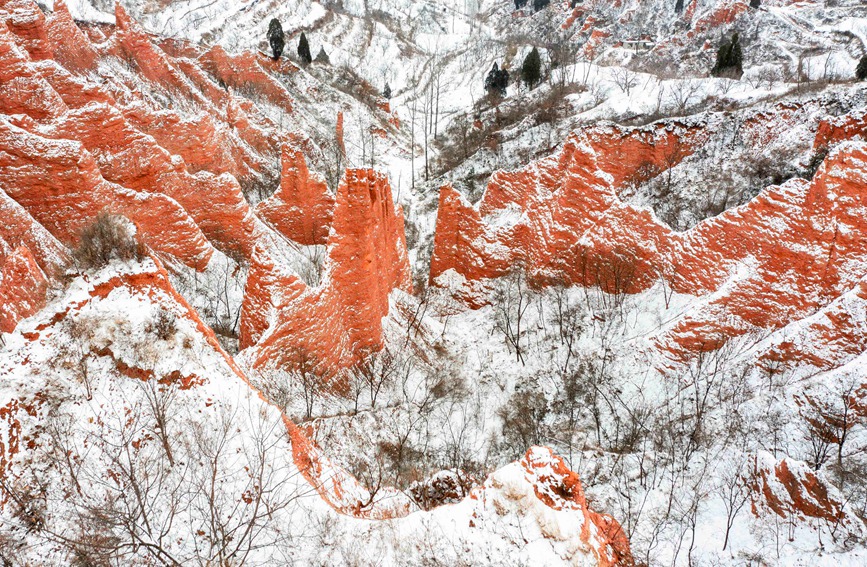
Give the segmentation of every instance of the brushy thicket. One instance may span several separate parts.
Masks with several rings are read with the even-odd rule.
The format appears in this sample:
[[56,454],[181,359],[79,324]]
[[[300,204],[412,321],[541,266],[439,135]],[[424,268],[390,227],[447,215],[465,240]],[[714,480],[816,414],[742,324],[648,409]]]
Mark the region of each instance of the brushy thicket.
[[147,256],[146,246],[137,239],[134,226],[124,216],[101,212],[92,223],[81,231],[78,247],[73,252],[73,259],[77,267],[82,270],[101,268],[114,260],[128,261],[132,260],[141,261]]

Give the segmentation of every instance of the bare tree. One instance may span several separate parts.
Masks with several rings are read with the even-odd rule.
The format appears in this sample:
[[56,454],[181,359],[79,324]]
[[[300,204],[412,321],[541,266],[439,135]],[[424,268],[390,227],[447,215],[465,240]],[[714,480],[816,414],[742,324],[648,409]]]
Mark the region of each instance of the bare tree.
[[723,469],[718,475],[719,481],[716,489],[716,493],[723,503],[726,513],[726,527],[722,549],[725,551],[729,542],[730,531],[738,514],[749,499],[750,491],[744,475],[745,460],[741,460],[734,463],[728,461],[722,464]]
[[636,73],[635,73],[626,67],[616,67],[611,73],[612,82],[624,93],[629,97],[632,89],[639,83]]
[[809,458],[814,468],[819,469],[830,455],[830,449],[833,445],[836,449],[836,466],[839,485],[843,489],[845,482],[845,473],[844,460],[846,456],[845,447],[853,429],[864,424],[865,419],[858,409],[861,402],[857,393],[860,383],[853,377],[848,377],[829,385],[825,383],[819,384],[795,398],[806,427],[806,436],[809,443]]
[[495,328],[502,332],[507,343],[514,352],[518,362],[524,363],[524,353],[522,347],[522,338],[525,331],[522,327],[525,313],[531,302],[530,292],[527,286],[523,269],[518,268],[503,277],[498,281],[494,299],[495,321]]

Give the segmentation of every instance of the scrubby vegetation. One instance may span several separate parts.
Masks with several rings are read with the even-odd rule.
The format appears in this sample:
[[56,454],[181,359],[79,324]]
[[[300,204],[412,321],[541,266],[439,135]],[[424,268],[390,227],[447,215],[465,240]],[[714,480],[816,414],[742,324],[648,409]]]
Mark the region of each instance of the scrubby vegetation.
[[99,213],[94,222],[82,230],[79,237],[79,243],[73,252],[73,258],[77,268],[82,270],[97,269],[104,267],[114,260],[125,261],[140,261],[147,256],[147,250],[143,243],[137,238],[135,227],[125,217],[107,212]]

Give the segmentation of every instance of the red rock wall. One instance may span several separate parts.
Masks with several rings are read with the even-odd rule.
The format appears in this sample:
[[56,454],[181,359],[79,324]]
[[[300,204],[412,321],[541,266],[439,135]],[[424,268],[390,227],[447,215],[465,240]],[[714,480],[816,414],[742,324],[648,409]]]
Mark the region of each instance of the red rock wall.
[[[469,207],[451,188],[442,189],[431,269],[432,283],[451,269],[469,282],[458,291],[467,295],[474,306],[484,303],[484,282],[520,264],[537,284],[557,283],[595,285],[610,293],[644,291],[664,277],[677,292],[699,295],[717,291],[725,284],[726,292],[700,310],[692,311],[657,340],[671,351],[690,351],[744,332],[753,327],[775,328],[815,310],[859,282],[858,259],[863,258],[867,237],[862,181],[867,173],[867,144],[843,146],[828,158],[812,182],[793,180],[781,187],[770,187],[749,203],[705,221],[688,231],[676,233],[655,219],[650,212],[623,204],[616,195],[617,186],[637,171],[636,164],[659,164],[666,150],[646,151],[646,132],[640,132],[628,144],[631,154],[620,159],[605,156],[622,156],[623,137],[606,132],[591,131],[572,136],[560,153],[515,172],[495,174],[478,208]],[[664,144],[674,147],[670,137],[656,133]],[[694,132],[686,147],[702,140]]]
[[634,565],[630,545],[625,533],[618,522],[611,516],[592,511],[589,507],[578,475],[568,467],[563,459],[552,452],[548,447],[530,447],[520,462],[527,475],[527,479],[533,486],[537,498],[555,510],[571,509],[582,514],[584,519],[582,524],[581,541],[588,546],[597,560],[600,567],[623,567]]
[[327,184],[318,176],[312,175],[308,169],[304,155],[296,146],[296,139],[283,144],[281,182],[280,189],[271,197],[257,206],[256,211],[260,217],[285,236],[303,245],[326,244],[335,207],[335,198],[328,189]]
[[[260,336],[253,357],[255,367],[264,368],[273,365],[286,369],[297,367],[299,356],[310,357],[322,366],[323,374],[356,363],[368,350],[381,348],[383,318],[388,312],[388,296],[394,288],[411,291],[411,277],[406,249],[402,210],[395,210],[389,184],[383,176],[371,170],[348,170],[338,191],[323,280],[321,287],[292,293],[289,297],[262,299],[258,290],[269,287],[265,282],[281,279],[276,266],[260,262],[251,265],[242,315],[242,348],[252,345]],[[263,312],[263,307],[270,310],[270,317]]]
[[33,256],[27,248],[19,247],[0,266],[0,332],[12,332],[20,320],[33,314],[44,305],[48,282],[44,274],[37,264]]
[[762,453],[755,458],[753,468],[748,479],[751,490],[751,507],[754,515],[774,514],[782,518],[811,519],[826,523],[844,537],[861,533],[860,520],[851,513],[839,492],[818,473],[809,468],[805,463],[787,458],[777,461],[770,454]]

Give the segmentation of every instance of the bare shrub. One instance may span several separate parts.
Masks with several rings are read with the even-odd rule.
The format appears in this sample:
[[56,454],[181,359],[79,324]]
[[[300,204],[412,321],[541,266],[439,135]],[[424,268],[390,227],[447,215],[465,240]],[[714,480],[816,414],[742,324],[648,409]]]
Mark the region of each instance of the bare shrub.
[[123,216],[102,212],[97,217],[93,223],[83,229],[80,234],[78,247],[73,251],[73,258],[77,267],[82,270],[93,269],[98,269],[107,265],[113,260],[128,261],[142,261],[147,255],[146,247],[137,239],[134,225]]
[[148,326],[147,331],[153,333],[161,340],[165,341],[174,337],[177,332],[176,317],[171,313],[163,309],[159,309],[154,319]]
[[503,421],[502,431],[504,443],[514,455],[522,453],[530,446],[542,443],[544,436],[544,421],[549,412],[547,401],[541,392],[533,390],[517,391],[512,395],[508,402],[497,411],[498,415]]

